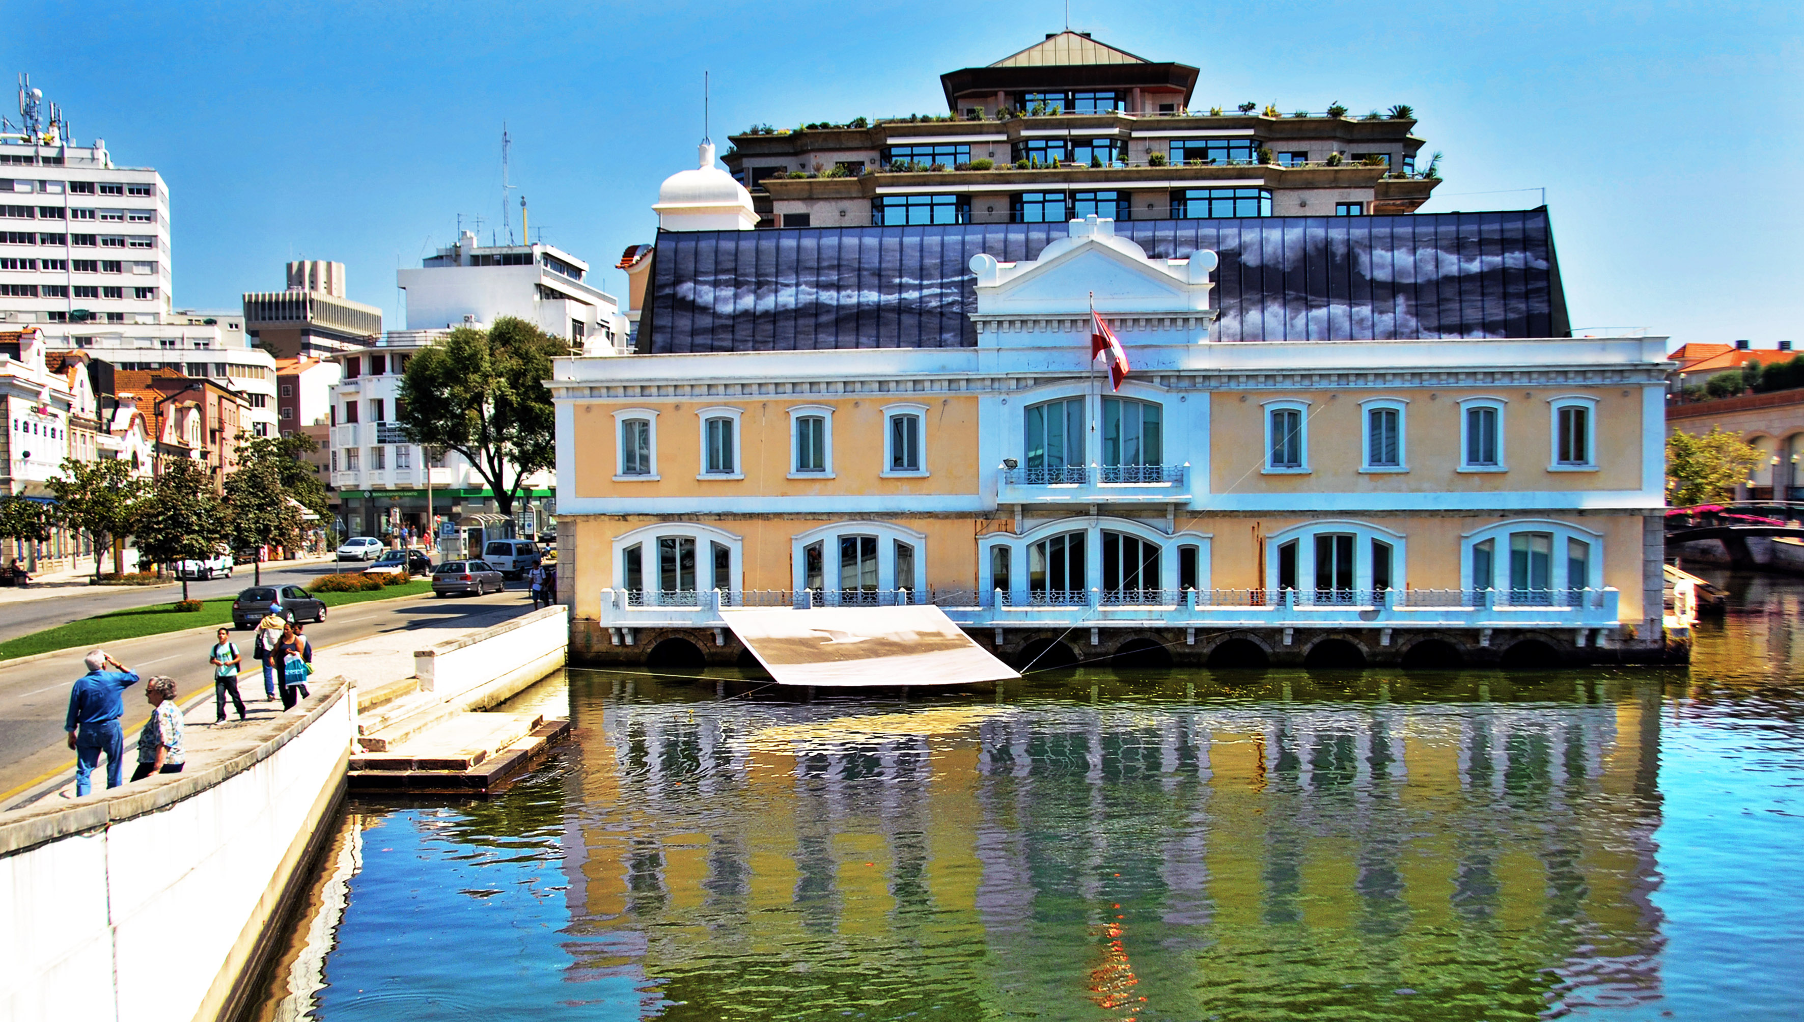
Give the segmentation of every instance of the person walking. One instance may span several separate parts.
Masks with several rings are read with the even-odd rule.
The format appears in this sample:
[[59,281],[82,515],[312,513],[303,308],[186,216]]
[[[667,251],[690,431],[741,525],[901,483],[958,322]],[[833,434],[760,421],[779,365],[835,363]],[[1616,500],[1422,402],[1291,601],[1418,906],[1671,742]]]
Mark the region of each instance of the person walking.
[[76,797],[86,796],[91,790],[90,776],[103,751],[107,756],[107,788],[118,787],[122,781],[123,738],[120,719],[123,714],[122,692],[140,680],[137,674],[128,670],[100,649],[94,649],[83,658],[89,672],[76,681],[72,689],[65,724],[68,746],[77,752],[76,777]]
[[225,711],[226,699],[229,694],[240,720],[246,720],[246,711],[238,689],[238,681],[242,663],[242,656],[235,643],[231,641],[229,629],[223,627],[217,630],[216,642],[211,651],[209,662],[214,668],[217,723],[223,723],[227,719]]
[[305,683],[311,672],[312,646],[302,632],[299,623],[286,626],[275,653],[276,659],[280,666],[281,684],[281,696],[284,710],[293,709],[300,700],[311,695]]
[[557,566],[553,564],[546,567],[544,571],[543,589],[545,606],[549,607],[557,602]]
[[528,573],[528,579],[532,603],[535,609],[540,608],[543,597],[543,589],[545,578],[545,569],[540,565],[535,564]]
[[280,665],[271,655],[281,640],[287,622],[282,613],[280,605],[272,602],[265,616],[260,620],[254,640],[254,656],[263,663],[263,680],[267,701],[276,700]]
[[172,677],[151,677],[146,686],[146,697],[152,708],[152,714],[141,729],[138,739],[138,765],[130,781],[135,782],[156,773],[171,774],[182,772],[185,761],[183,742],[183,717],[175,702],[177,686]]

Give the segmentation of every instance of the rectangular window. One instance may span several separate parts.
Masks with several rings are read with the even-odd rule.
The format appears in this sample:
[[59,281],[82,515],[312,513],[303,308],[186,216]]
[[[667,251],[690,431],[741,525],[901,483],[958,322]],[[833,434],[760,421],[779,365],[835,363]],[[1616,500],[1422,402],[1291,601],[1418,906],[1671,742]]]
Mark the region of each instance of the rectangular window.
[[736,471],[734,427],[734,420],[726,417],[716,417],[705,420],[705,472],[711,474],[732,474]]
[[651,421],[646,419],[627,419],[621,423],[621,474],[626,475],[652,475],[651,452]]
[[280,385],[280,397],[293,397],[293,385],[289,383],[284,383]]
[[998,545],[991,548],[990,564],[991,572],[991,587],[995,590],[1000,590],[1006,593],[1011,591],[1011,549],[1005,546]]
[[1270,446],[1268,467],[1278,469],[1299,468],[1303,466],[1301,442],[1302,436],[1302,411],[1281,408],[1270,411]]
[[147,197],[154,195],[154,186],[147,184],[128,184],[126,190],[126,194],[133,196]]
[[1388,168],[1391,164],[1391,156],[1387,153],[1355,153],[1350,154],[1353,163],[1371,166],[1383,166]]
[[359,422],[359,411],[357,402],[353,401],[344,402],[345,416],[344,420],[346,424],[355,424]]
[[279,408],[279,418],[283,420],[291,420],[293,417],[293,409],[288,407]]
[[76,220],[95,221],[97,216],[97,211],[93,209],[71,208],[69,211],[69,219]]
[[1080,138],[1072,140],[1071,159],[1081,165],[1097,167],[1125,166],[1125,152],[1123,142],[1119,139],[1111,137],[1101,138]]
[[92,234],[71,234],[69,237],[69,244],[73,246],[82,247],[95,247],[98,243],[97,235]]
[[1243,188],[1217,188],[1177,190],[1171,193],[1171,218],[1176,219],[1239,218],[1266,217],[1272,216],[1271,193],[1269,189],[1247,187]]
[[344,379],[357,379],[360,375],[362,363],[362,358],[355,356],[344,359]]
[[38,297],[39,291],[38,285],[0,284],[0,296],[11,297]]
[[911,414],[898,414],[890,416],[890,447],[889,470],[893,472],[913,472],[921,470],[920,444],[921,422],[920,416]]
[[1393,550],[1391,544],[1374,539],[1371,543],[1371,556],[1372,588],[1379,591],[1393,588],[1392,576]]
[[1588,542],[1569,538],[1567,546],[1567,588],[1573,593],[1576,602],[1578,591],[1590,587],[1590,572],[1589,568],[1591,547]]
[[1511,599],[1513,603],[1545,601],[1551,588],[1552,534],[1536,532],[1519,532],[1510,535],[1510,577]]
[[1465,414],[1466,430],[1465,454],[1467,467],[1497,467],[1499,463],[1498,409],[1487,406],[1468,407]]
[[1415,156],[1412,154],[1407,154],[1402,157],[1401,166],[1403,174],[1413,176],[1415,173]]
[[1495,541],[1487,539],[1473,545],[1471,570],[1472,574],[1472,585],[1475,590],[1488,590],[1495,586]]
[[141,301],[157,299],[157,289],[153,287],[137,287],[133,289],[135,299]]
[[125,218],[125,211],[121,209],[102,209],[98,211],[99,215],[98,219],[102,222],[123,222]]
[[1562,406],[1557,411],[1557,429],[1558,433],[1557,460],[1560,465],[1573,466],[1587,466],[1591,464],[1589,440],[1589,408],[1582,406]]
[[824,587],[824,542],[818,541],[803,548],[803,568],[804,588],[819,593]]
[[1030,406],[1025,412],[1025,461],[1030,473],[1027,481],[1031,483],[1058,483],[1082,481],[1082,473],[1085,462],[1085,438],[1087,431],[1084,419],[1084,401],[1080,397]]
[[696,561],[695,539],[687,537],[660,537],[658,541],[660,590],[667,593],[693,593],[696,587]]
[[68,183],[68,192],[72,194],[96,194],[95,182],[87,182],[73,181]]
[[[811,214],[805,213],[786,213],[781,215],[781,226],[791,228],[811,227]],[[580,324],[576,325],[580,331]]]
[[33,259],[9,258],[0,258],[0,270],[36,270],[39,264],[39,260]]
[[134,236],[129,239],[129,247],[137,249],[149,249],[155,247],[156,241],[155,237]]
[[152,211],[146,210],[132,210],[127,212],[127,221],[135,223],[149,223],[153,222],[153,215]]
[[918,168],[923,169],[929,166],[954,167],[961,164],[968,164],[971,159],[969,144],[947,143],[943,144],[901,145],[887,147],[884,151],[883,162],[893,170]]
[[[124,265],[122,261],[112,260],[101,260],[100,265],[100,272],[109,273],[122,273]],[[155,274],[156,263],[133,263],[133,273],[150,274]]]
[[25,232],[5,231],[0,233],[0,243],[26,245],[36,244],[37,240],[36,234],[32,232]]
[[1071,532],[1032,544],[1029,548],[1029,591],[1038,594],[1083,592],[1086,588],[1086,571],[1085,532]]
[[72,268],[74,272],[100,272],[100,264],[94,260],[74,260],[72,263]]
[[622,550],[622,586],[633,593],[644,590],[643,575],[643,544],[635,544]]
[[1298,579],[1299,567],[1298,563],[1299,541],[1293,540],[1280,545],[1278,549],[1278,559],[1277,582],[1280,590],[1298,590]]
[[121,248],[126,247],[126,239],[121,236],[100,236],[99,241],[100,247]]
[[[1102,459],[1105,467],[1138,467],[1157,466],[1162,463],[1162,407],[1156,403],[1105,397],[1102,401]],[[1116,473],[1111,482],[1134,482],[1157,481],[1129,473]]]
[[1354,584],[1354,537],[1349,534],[1318,534],[1315,538],[1315,584],[1318,600],[1348,595],[1352,592]]
[[966,224],[970,222],[970,201],[967,195],[889,195],[880,197],[873,209],[873,218],[877,226]]
[[826,419],[822,416],[800,416],[795,421],[795,472],[826,472]]
[[[394,447],[395,455],[395,469],[411,469],[411,447],[404,445]],[[284,413],[289,410],[283,409]]]
[[38,207],[38,216],[42,219],[64,219],[64,212],[61,207]]
[[1037,116],[1065,113],[1092,113],[1107,112],[1125,109],[1125,98],[1120,91],[1092,91],[1028,92],[1019,95],[1016,107],[1027,114]]
[[1011,196],[1011,221],[1017,223],[1063,223],[1071,218],[1066,197],[1063,192],[1026,192]]
[[1125,193],[1113,191],[1081,191],[1071,193],[1070,211],[1073,218],[1082,219],[1092,215],[1102,218],[1120,221],[1131,219],[1131,207],[1130,196]]
[[386,454],[387,448],[383,446],[376,446],[371,448],[370,467],[374,470],[386,469]]
[[1342,202],[1336,204],[1336,216],[1365,216],[1365,205],[1361,202]]
[[60,272],[68,269],[68,261],[60,259],[43,259],[40,264],[42,270],[49,271],[56,271]]
[[346,467],[347,471],[355,472],[360,471],[360,448],[348,448],[345,450],[346,458]]
[[1179,547],[1178,555],[1179,577],[1179,589],[1200,589],[1200,548],[1194,545],[1184,545]]
[[382,399],[371,399],[369,402],[372,422],[381,422],[386,421],[385,413],[385,401]]
[[1138,593],[1157,588],[1159,576],[1159,548],[1157,544],[1129,535],[1105,530],[1101,536],[1102,552],[1102,588],[1109,593]]
[[106,195],[124,195],[123,183],[99,183],[98,188],[99,194]]
[[917,587],[916,578],[915,549],[913,545],[897,540],[894,545],[894,588],[914,592]]
[[712,575],[712,588],[727,591],[732,590],[731,563],[731,548],[715,541],[711,545]]
[[1367,468],[1401,468],[1401,412],[1394,408],[1374,408],[1368,410]]
[[1250,138],[1216,139],[1188,139],[1171,141],[1169,154],[1170,162],[1175,165],[1211,165],[1252,164],[1256,162],[1258,143]]
[[842,536],[839,540],[839,588],[843,591],[856,591],[875,592],[878,586],[877,563],[877,538],[870,536]]

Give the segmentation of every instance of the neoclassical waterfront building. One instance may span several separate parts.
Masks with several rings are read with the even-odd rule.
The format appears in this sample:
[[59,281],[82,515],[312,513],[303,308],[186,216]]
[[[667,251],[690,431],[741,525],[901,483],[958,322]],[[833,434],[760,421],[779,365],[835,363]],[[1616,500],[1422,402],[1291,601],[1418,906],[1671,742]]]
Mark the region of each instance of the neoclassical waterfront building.
[[[732,663],[743,652],[717,607],[933,602],[997,655],[1021,665],[1115,657],[1213,664],[1647,660],[1673,654],[1662,631],[1663,339],[1571,337],[1547,211],[1236,219],[752,230],[719,230],[721,209],[749,209],[750,197],[703,149],[703,169],[681,174],[682,203],[664,202],[656,246],[630,254],[635,353],[559,360],[555,368],[563,596],[573,605],[578,656],[639,661],[670,656]],[[1132,369],[1117,390],[1092,358],[1093,308],[1120,339]]]

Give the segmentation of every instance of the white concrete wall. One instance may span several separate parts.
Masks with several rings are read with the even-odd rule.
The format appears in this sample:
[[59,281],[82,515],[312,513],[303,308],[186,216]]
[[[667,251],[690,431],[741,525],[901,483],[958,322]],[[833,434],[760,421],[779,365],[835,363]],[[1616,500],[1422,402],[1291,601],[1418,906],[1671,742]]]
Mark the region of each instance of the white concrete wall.
[[221,1011],[316,827],[341,792],[354,715],[340,679],[333,679],[322,703],[305,717],[286,717],[281,731],[220,765],[139,791],[0,816],[0,1002],[0,1018],[15,1020],[119,1020],[125,1022],[211,1018]]
[[473,694],[486,686],[491,691],[505,691],[513,681],[538,679],[566,662],[569,632],[568,607],[551,606],[487,629],[415,652],[415,673],[423,690],[433,692],[447,703]]

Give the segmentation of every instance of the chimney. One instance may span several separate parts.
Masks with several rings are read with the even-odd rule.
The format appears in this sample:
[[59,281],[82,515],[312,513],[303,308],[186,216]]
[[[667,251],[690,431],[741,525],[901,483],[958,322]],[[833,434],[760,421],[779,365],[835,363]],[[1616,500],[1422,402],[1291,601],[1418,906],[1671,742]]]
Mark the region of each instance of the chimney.
[[1751,347],[1751,341],[1747,339],[1739,339],[1734,342],[1734,346],[1736,350],[1749,350]]

